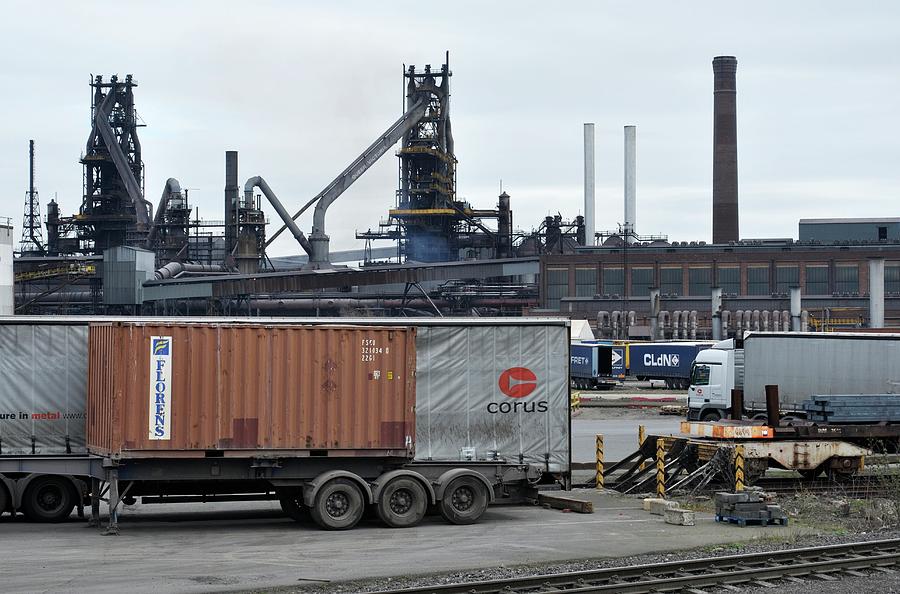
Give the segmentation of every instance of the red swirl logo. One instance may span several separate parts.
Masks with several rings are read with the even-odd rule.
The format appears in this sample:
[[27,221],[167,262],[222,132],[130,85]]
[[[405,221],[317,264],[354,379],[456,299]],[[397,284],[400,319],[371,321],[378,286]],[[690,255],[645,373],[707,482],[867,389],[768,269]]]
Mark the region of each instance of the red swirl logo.
[[507,396],[513,398],[522,398],[529,395],[537,388],[537,377],[530,369],[523,367],[514,367],[504,371],[499,377],[498,385],[501,391]]

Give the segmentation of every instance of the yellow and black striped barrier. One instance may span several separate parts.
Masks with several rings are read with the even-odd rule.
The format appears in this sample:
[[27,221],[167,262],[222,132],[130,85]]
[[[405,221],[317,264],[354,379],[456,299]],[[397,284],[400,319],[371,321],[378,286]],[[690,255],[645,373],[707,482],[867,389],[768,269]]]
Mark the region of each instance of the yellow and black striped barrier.
[[596,434],[596,489],[604,489],[604,440],[602,434]]
[[657,440],[656,457],[656,491],[657,497],[663,499],[666,497],[665,478],[665,452],[662,440]]
[[581,405],[581,392],[570,392],[570,407],[573,412],[579,410]]
[[736,445],[734,451],[734,469],[735,473],[734,480],[734,492],[740,492],[745,489],[745,454],[743,445]]
[[[641,450],[646,439],[646,427],[643,425],[639,425],[638,430],[638,449]],[[647,463],[642,461],[639,468],[640,471],[644,471],[646,467]]]

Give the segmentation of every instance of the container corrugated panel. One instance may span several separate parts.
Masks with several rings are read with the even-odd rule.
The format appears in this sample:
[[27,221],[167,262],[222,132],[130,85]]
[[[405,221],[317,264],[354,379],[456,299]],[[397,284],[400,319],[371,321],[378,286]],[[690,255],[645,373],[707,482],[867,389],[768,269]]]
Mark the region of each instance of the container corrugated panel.
[[[200,455],[215,450],[230,455],[252,455],[260,450],[308,454],[310,450],[326,451],[330,455],[411,456],[415,431],[415,329],[391,327],[279,326],[222,324],[162,324],[126,323],[90,327],[87,442],[89,452],[127,457],[149,456],[167,452],[176,455]],[[151,360],[160,355],[151,354],[153,337],[170,337],[166,354],[171,378],[151,377]],[[167,406],[162,417],[150,413],[161,392]],[[156,387],[161,378],[167,385]]]

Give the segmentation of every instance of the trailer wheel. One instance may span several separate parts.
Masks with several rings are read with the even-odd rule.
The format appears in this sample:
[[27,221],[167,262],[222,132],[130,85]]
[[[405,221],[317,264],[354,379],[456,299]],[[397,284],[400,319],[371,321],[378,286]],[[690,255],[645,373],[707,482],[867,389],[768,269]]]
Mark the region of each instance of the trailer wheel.
[[2,483],[0,483],[0,516],[9,508],[10,503],[10,499],[7,493],[6,489]]
[[488,494],[483,483],[474,477],[470,476],[462,476],[453,480],[447,487],[439,504],[441,516],[448,522],[459,525],[475,523],[479,520],[487,507],[489,500]]
[[36,479],[29,485],[24,494],[22,505],[24,513],[29,520],[37,522],[61,522],[70,516],[75,504],[75,496],[71,485],[66,478],[55,476],[44,476]]
[[419,481],[410,477],[400,476],[389,481],[383,489],[376,507],[377,514],[382,521],[390,527],[399,528],[410,527],[419,523],[426,513],[428,504],[426,491]]
[[302,503],[302,491],[298,489],[278,489],[277,494],[281,508],[287,517],[297,522],[305,522],[309,521],[310,517],[309,509]]
[[319,490],[310,511],[313,519],[321,528],[329,530],[344,530],[352,528],[360,521],[364,512],[364,502],[363,495],[360,489],[352,480],[344,478],[335,478],[324,484]]

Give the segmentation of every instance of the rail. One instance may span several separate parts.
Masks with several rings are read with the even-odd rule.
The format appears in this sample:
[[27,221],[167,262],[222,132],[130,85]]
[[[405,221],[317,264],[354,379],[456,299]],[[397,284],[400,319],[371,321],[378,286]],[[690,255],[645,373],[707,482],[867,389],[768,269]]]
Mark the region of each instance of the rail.
[[836,578],[843,575],[860,576],[860,570],[889,571],[900,563],[900,538],[757,553],[695,559],[650,564],[551,574],[523,576],[505,579],[436,585],[394,590],[384,590],[373,594],[452,594],[473,593],[480,594],[522,591],[533,593],[564,591],[568,593],[594,592],[641,593],[687,591],[704,587],[766,585],[769,580],[785,579],[794,582],[812,577],[821,579]]

